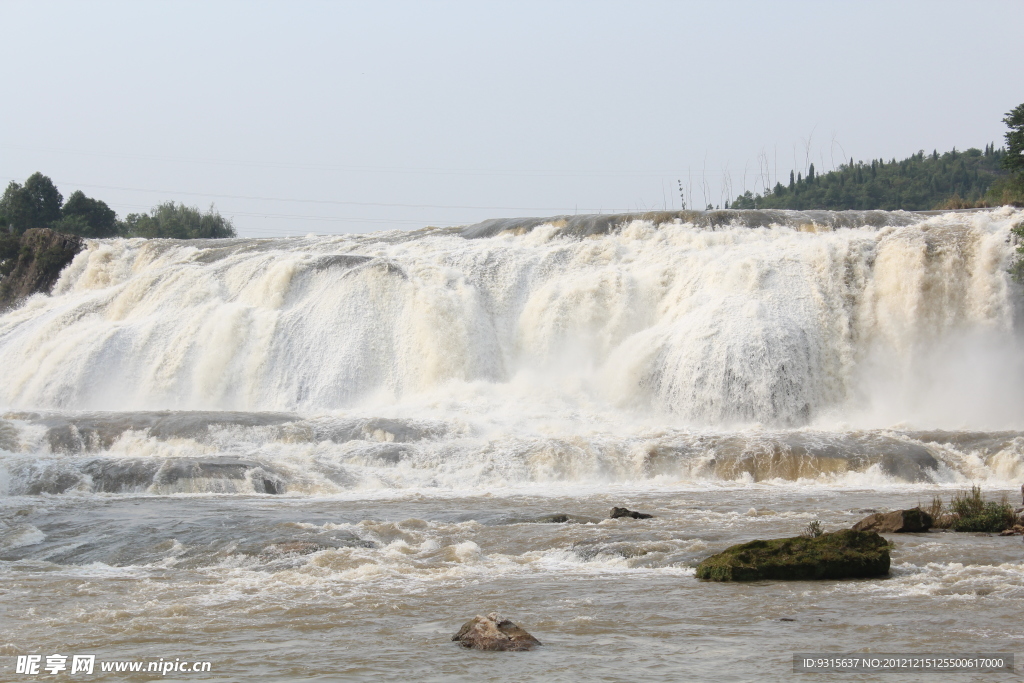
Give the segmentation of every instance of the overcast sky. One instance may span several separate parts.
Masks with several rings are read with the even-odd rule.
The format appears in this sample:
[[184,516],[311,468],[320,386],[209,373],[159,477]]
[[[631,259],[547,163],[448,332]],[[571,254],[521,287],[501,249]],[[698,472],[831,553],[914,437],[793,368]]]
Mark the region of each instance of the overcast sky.
[[21,181],[37,169],[54,179],[65,196],[77,189],[108,202],[120,216],[171,199],[205,207],[212,202],[247,236],[353,232],[471,223],[490,217],[679,208],[679,179],[694,206],[723,203],[723,188],[760,190],[766,161],[771,183],[812,162],[820,173],[847,159],[902,158],[916,151],[1002,144],[1004,113],[1024,100],[1024,1],[927,2],[523,2],[21,2],[0,0],[3,34],[0,44],[0,182]]

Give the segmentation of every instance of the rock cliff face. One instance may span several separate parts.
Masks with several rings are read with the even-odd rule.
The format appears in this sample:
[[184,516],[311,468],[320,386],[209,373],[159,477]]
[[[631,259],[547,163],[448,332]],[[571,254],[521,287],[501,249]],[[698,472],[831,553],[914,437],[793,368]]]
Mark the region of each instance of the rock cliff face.
[[84,246],[84,241],[78,236],[60,233],[48,229],[38,228],[27,230],[21,237],[0,233],[0,311],[15,307],[27,296],[37,293],[48,293],[56,282],[60,273]]

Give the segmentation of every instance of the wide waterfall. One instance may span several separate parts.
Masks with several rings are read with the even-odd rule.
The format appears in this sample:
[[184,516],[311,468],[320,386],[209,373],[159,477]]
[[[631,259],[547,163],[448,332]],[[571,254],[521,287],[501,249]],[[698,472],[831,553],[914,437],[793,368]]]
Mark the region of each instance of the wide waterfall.
[[193,242],[128,240],[94,241],[63,274],[52,297],[40,296],[0,319],[0,361],[5,369],[0,405],[16,409],[326,411],[397,402],[452,401],[469,393],[509,400],[508,410],[524,401],[658,414],[668,424],[698,427],[742,423],[803,426],[835,411],[875,410],[876,427],[912,420],[925,427],[1020,426],[1019,368],[1013,336],[1015,289],[1007,275],[1009,227],[1022,215],[1005,211],[964,215],[948,214],[907,221],[907,214],[892,214],[894,225],[833,228],[789,211],[779,223],[749,227],[740,223],[712,226],[633,219],[604,234],[566,235],[558,220],[523,228],[513,222],[492,236],[469,240],[451,229],[341,237]]
[[1024,467],[1018,430],[1024,430],[1024,363],[1016,328],[1020,290],[1006,272],[1013,256],[1010,228],[1024,220],[1024,213],[1008,209],[927,215],[898,212],[696,212],[490,221],[463,229],[275,239],[94,241],[65,269],[51,296],[39,295],[0,317],[1,433],[11,491],[329,491],[355,487],[490,485],[494,483],[736,477],[797,479],[871,471],[913,481],[1020,475]]

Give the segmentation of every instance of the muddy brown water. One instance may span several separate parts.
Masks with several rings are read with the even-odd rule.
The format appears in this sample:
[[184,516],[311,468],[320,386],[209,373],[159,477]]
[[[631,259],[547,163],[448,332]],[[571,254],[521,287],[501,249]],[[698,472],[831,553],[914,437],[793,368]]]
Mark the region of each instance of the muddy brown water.
[[[511,667],[517,680],[790,680],[793,652],[1020,652],[1024,643],[1019,617],[1024,606],[1024,545],[1021,538],[935,532],[889,537],[896,542],[890,578],[871,580],[718,584],[695,580],[693,567],[702,558],[737,542],[797,534],[815,518],[828,530],[850,526],[870,509],[897,508],[931,498],[935,487],[910,485],[883,491],[757,484],[652,490],[618,487],[600,491],[459,495],[398,494],[310,499],[265,496],[16,496],[0,501],[5,546],[1,553],[4,679],[11,681],[17,654],[95,654],[98,660],[210,660],[211,673],[170,674],[166,680],[506,680]],[[545,644],[531,653],[468,652],[448,640],[465,619],[496,610],[524,626]],[[654,513],[652,520],[617,519],[588,524],[534,523],[526,520],[555,512],[601,518],[614,503]],[[152,675],[138,674],[125,680],[150,680]]]

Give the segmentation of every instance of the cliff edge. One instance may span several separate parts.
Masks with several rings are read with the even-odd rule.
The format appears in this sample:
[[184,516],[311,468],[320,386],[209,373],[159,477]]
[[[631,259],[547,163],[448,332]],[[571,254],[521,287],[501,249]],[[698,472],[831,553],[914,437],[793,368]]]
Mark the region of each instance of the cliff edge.
[[26,231],[20,236],[8,234],[0,236],[0,311],[15,307],[25,298],[36,293],[49,293],[62,271],[84,247],[83,239],[75,235],[61,233],[45,228],[34,228]]

